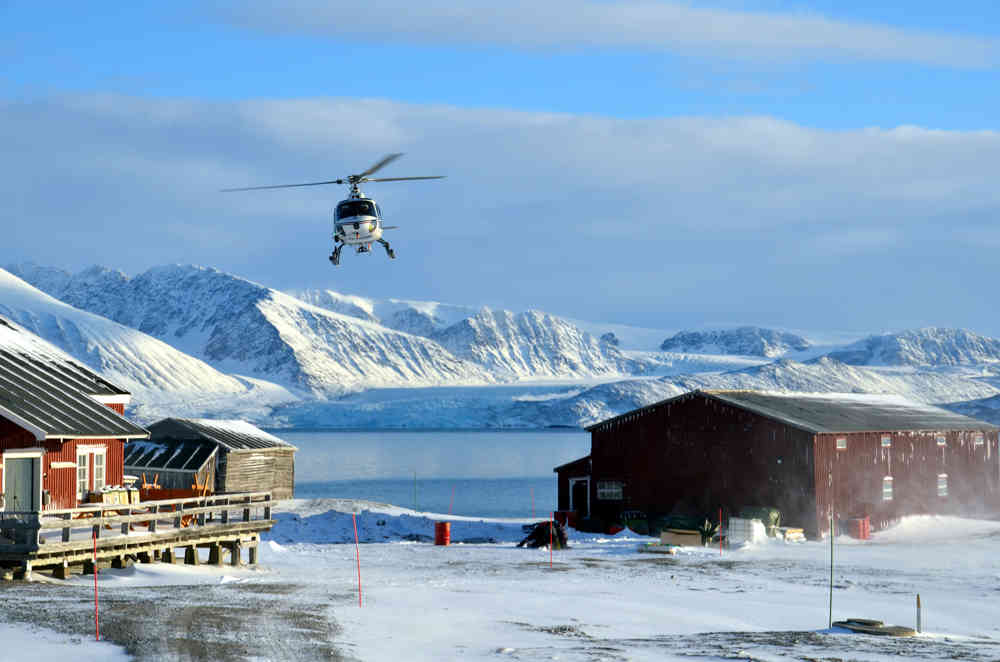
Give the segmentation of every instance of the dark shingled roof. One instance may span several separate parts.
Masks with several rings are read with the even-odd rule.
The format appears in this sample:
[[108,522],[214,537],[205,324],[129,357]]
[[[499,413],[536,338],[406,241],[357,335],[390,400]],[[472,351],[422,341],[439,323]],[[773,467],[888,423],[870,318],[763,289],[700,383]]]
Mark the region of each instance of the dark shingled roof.
[[815,394],[773,393],[753,391],[695,391],[650,405],[588,427],[587,431],[594,431],[625,416],[637,415],[681,399],[699,395],[724,402],[813,433],[840,433],[876,431],[994,430],[997,426],[930,405],[908,401],[898,396],[861,394]]
[[124,395],[128,393],[73,360],[59,349],[5,318],[0,317],[0,416],[31,432],[37,440],[65,438],[121,438],[125,439],[146,438],[149,434],[91,396]]
[[152,441],[171,440],[205,440],[210,441],[231,451],[261,449],[275,449],[298,450],[294,446],[244,421],[230,420],[167,418],[150,425],[149,429]]

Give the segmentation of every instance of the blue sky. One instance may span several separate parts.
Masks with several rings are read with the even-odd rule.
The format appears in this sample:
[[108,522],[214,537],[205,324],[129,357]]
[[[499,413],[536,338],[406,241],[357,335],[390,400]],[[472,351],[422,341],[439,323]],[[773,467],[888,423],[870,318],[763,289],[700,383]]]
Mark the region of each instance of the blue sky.
[[[0,107],[9,153],[1,189],[13,234],[4,258],[78,269],[96,262],[134,273],[164,262],[197,261],[277,287],[326,287],[349,293],[547,310],[579,318],[675,328],[747,323],[806,329],[878,331],[922,325],[963,326],[1000,336],[1000,313],[994,312],[999,199],[993,179],[1000,150],[996,120],[1000,97],[1000,8],[994,3],[737,1],[700,2],[568,0],[505,3],[375,0],[366,4],[296,0],[284,3],[6,3],[0,10]],[[336,272],[325,261],[330,209],[342,190],[221,197],[219,187],[327,179],[354,172],[393,150],[408,153],[384,175],[446,174],[447,181],[369,188],[401,232],[393,237],[400,259],[388,264],[382,255],[347,257]]]

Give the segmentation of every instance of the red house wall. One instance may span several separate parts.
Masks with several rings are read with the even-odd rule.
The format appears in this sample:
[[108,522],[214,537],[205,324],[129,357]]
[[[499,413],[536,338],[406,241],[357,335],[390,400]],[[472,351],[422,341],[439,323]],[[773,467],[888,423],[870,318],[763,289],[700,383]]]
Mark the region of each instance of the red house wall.
[[[817,435],[815,455],[816,513],[821,531],[828,532],[830,512],[837,521],[855,517],[871,516],[874,528],[882,528],[901,516],[916,514],[952,514],[973,515],[994,512],[1000,505],[997,430],[973,431],[904,431]],[[893,477],[892,500],[884,501],[882,495],[883,479],[887,476]],[[939,474],[947,474],[948,496],[937,496],[937,479]],[[838,438],[846,439],[847,448],[838,450],[835,443]],[[891,437],[891,447],[881,447],[882,436]],[[975,434],[983,434],[983,445],[975,446]],[[937,446],[937,436],[945,436],[946,446]]]
[[[102,447],[106,449],[105,485],[118,485],[122,484],[123,470],[124,441],[120,439],[87,440],[48,440],[41,442],[35,440],[34,435],[5,419],[0,418],[0,451],[27,448],[41,448],[45,450],[43,458],[43,490],[48,490],[52,498],[46,509],[72,508],[77,506],[76,493],[76,454],[78,446]],[[52,468],[54,462],[73,462],[73,468]],[[0,491],[3,491],[3,473],[0,471]]]

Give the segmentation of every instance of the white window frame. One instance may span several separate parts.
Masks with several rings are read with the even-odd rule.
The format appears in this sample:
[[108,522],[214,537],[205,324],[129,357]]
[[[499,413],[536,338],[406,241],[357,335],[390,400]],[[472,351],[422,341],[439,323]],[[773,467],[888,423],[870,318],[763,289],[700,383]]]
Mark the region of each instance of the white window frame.
[[624,484],[622,480],[598,480],[596,486],[596,495],[598,500],[609,501],[623,501]]
[[882,481],[882,501],[886,502],[888,501],[892,501],[894,496],[893,483],[893,478],[890,476],[885,476]]
[[974,447],[984,446],[985,442],[983,433],[976,433],[974,436]]
[[[76,478],[78,503],[82,502],[90,492],[98,492],[107,485],[107,448],[103,446],[77,446],[77,474]],[[80,491],[81,477],[79,473],[81,467],[79,463],[81,457],[85,457],[86,477],[86,491]],[[101,456],[101,476],[98,480],[96,456]],[[93,482],[93,489],[89,488]]]
[[948,474],[937,474],[937,497],[947,497],[949,493],[948,490]]
[[[83,502],[89,490],[90,480],[90,468],[89,451],[77,448],[76,475],[76,485],[77,499],[78,503]],[[81,477],[80,472],[83,468],[85,476]],[[80,465],[81,458],[83,458],[83,466]],[[83,483],[81,490],[81,479]]]
[[880,442],[882,448],[891,448],[892,444],[892,439],[891,435],[882,435]]
[[946,436],[942,435],[936,435],[936,445],[939,447],[947,447],[947,440]]
[[837,450],[847,450],[847,438],[837,438],[835,443]]

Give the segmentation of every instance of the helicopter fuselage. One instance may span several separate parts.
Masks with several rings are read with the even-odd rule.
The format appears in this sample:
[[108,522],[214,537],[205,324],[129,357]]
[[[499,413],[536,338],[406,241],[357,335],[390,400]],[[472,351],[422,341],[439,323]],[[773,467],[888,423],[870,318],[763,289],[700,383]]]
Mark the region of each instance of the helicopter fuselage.
[[363,215],[341,219],[335,222],[334,233],[334,239],[348,245],[367,245],[381,239],[383,234],[383,227],[380,219],[374,216]]

